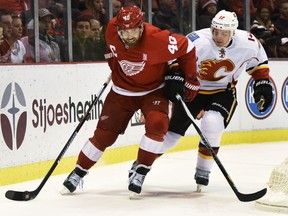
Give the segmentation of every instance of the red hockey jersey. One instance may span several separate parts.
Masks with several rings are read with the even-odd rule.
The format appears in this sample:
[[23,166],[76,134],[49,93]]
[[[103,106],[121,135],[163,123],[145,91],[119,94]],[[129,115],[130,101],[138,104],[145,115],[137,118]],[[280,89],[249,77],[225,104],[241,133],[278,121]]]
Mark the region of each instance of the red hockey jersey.
[[136,95],[141,95],[163,86],[164,76],[167,70],[169,61],[176,59],[185,73],[186,77],[189,73],[192,77],[196,77],[196,61],[194,45],[185,36],[178,34],[173,34],[171,35],[169,31],[160,29],[148,23],[144,22],[144,30],[141,38],[137,45],[134,47],[126,49],[117,32],[116,18],[113,18],[109,23],[106,30],[106,40],[109,51],[105,56],[112,71],[112,80],[115,86],[119,89],[118,93],[126,93],[131,95],[135,92]]

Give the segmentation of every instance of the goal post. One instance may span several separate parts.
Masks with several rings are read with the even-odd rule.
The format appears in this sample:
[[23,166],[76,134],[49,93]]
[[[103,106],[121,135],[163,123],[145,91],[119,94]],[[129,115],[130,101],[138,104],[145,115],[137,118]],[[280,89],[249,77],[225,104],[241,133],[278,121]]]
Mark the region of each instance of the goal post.
[[260,199],[255,202],[256,207],[263,210],[282,213],[288,213],[288,158],[286,158],[281,164],[277,166],[273,169],[269,179],[268,186],[268,190],[266,195]]

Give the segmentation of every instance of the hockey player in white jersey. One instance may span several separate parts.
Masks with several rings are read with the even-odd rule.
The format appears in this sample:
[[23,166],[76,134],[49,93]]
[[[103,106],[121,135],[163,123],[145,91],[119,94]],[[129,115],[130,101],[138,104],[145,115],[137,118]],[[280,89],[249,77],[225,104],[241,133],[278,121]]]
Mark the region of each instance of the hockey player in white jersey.
[[[271,105],[272,99],[272,88],[269,73],[268,58],[260,42],[249,32],[237,29],[238,25],[236,13],[223,10],[216,14],[211,23],[211,27],[193,32],[186,36],[194,43],[196,49],[198,78],[200,82],[200,89],[198,94],[192,102],[185,102],[194,118],[201,119],[201,131],[215,151],[216,154],[219,150],[221,137],[225,129],[228,125],[232,117],[237,105],[236,88],[237,81],[241,73],[247,73],[252,76],[255,82],[254,87],[254,98],[256,103],[263,103],[259,107],[260,111],[264,111]],[[164,139],[167,150],[175,146],[191,124],[191,122],[183,109],[181,103],[175,103],[174,111],[169,126],[169,130]],[[203,185],[207,186],[209,182],[209,175],[214,161],[209,151],[205,146],[202,140],[200,139],[196,169],[194,177],[196,181],[198,191],[200,191]],[[129,173],[133,172],[134,163]],[[166,85],[171,85],[167,81]]]

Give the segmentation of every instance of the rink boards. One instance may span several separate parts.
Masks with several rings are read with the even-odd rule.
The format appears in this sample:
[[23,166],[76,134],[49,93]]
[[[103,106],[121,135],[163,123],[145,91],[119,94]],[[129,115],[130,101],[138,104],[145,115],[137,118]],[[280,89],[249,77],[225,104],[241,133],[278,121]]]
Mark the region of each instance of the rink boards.
[[[0,67],[1,86],[0,87],[1,113],[0,142],[0,176],[7,176],[0,179],[0,186],[40,178],[45,175],[76,127],[109,75],[110,71],[106,63],[72,64],[32,65],[6,65]],[[271,61],[270,64],[273,81],[274,95],[273,105],[264,114],[258,113],[252,96],[253,92],[250,76],[243,73],[237,85],[238,107],[228,128],[223,136],[222,145],[233,144],[267,142],[288,140],[288,112],[287,108],[288,98],[287,72],[288,65],[287,61]],[[135,113],[124,135],[120,135],[115,144],[107,150],[98,165],[110,164],[134,159],[136,157],[138,145],[144,132],[144,128],[139,113]],[[89,120],[85,122],[61,161],[53,174],[58,174],[68,172],[74,166],[76,158],[85,141],[92,135],[101,111],[105,97],[110,89],[110,83],[100,100],[92,109]],[[185,136],[173,151],[178,151],[197,148],[199,139],[192,125]]]

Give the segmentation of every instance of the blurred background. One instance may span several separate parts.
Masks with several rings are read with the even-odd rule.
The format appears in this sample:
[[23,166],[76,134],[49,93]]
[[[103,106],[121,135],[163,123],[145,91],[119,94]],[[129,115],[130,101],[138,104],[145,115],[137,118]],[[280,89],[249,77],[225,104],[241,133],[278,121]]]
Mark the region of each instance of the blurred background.
[[0,0],[0,63],[20,64],[26,63],[78,62],[91,62],[104,61],[104,55],[106,48],[104,32],[108,21],[116,15],[122,6],[135,5],[139,6],[145,14],[145,21],[153,24],[161,29],[165,29],[171,32],[186,35],[192,31],[204,28],[209,28],[213,16],[222,9],[233,11],[237,14],[239,22],[239,28],[249,31],[257,37],[264,47],[269,58],[288,58],[288,0],[166,0],[73,0],[69,1],[61,0],[12,0],[6,1]]

